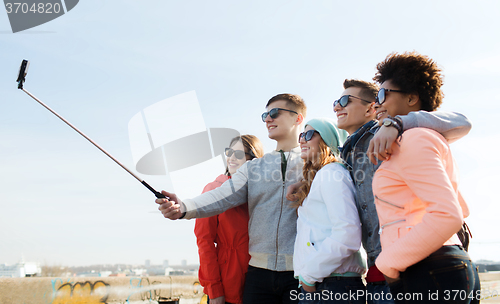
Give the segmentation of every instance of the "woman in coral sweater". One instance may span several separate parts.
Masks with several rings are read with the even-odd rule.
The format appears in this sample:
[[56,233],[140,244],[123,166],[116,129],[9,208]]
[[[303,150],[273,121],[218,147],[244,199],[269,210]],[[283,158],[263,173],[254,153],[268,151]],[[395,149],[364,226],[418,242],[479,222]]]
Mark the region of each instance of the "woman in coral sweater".
[[[248,246],[249,239],[248,234],[248,223],[249,217],[247,203],[228,210],[221,214],[207,218],[197,218],[194,231],[197,238],[200,259],[199,278],[200,283],[204,288],[204,293],[208,295],[209,302],[214,304],[233,303],[242,303],[243,287],[250,257]],[[264,153],[262,144],[258,138],[252,135],[243,135],[231,139],[230,148],[226,148],[227,165],[225,174],[218,176],[214,182],[210,183],[204,188],[203,193],[212,190],[220,186],[232,176],[245,162],[257,157],[262,157]]]
[[[429,129],[415,128],[402,133],[398,143],[392,145],[390,158],[382,163],[374,176],[373,189],[380,225],[382,251],[376,260],[376,266],[384,275],[390,287],[392,296],[396,303],[478,303],[480,296],[480,286],[477,270],[457,235],[469,213],[468,208],[458,189],[458,171],[447,141],[438,133]],[[377,73],[374,79],[382,85],[377,100],[377,116],[383,128],[402,129],[401,122],[393,117],[420,110],[433,111],[441,104],[443,95],[441,91],[442,79],[441,71],[433,60],[428,57],[414,52],[401,54],[391,54],[382,62],[377,65]]]

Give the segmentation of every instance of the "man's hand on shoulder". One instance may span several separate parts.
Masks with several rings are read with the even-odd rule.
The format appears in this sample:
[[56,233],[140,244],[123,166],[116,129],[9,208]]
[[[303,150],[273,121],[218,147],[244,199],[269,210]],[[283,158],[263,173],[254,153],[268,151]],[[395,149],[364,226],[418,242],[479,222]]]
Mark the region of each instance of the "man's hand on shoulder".
[[389,160],[392,153],[392,145],[396,140],[398,136],[398,130],[393,127],[382,126],[376,133],[371,140],[367,151],[367,155],[372,163],[375,165],[378,163],[378,160]]
[[173,193],[165,192],[167,191],[162,191],[162,194],[168,198],[156,199],[155,202],[160,205],[158,208],[165,218],[172,219],[170,220],[175,220],[179,219],[183,216],[183,212],[181,210],[182,201]]

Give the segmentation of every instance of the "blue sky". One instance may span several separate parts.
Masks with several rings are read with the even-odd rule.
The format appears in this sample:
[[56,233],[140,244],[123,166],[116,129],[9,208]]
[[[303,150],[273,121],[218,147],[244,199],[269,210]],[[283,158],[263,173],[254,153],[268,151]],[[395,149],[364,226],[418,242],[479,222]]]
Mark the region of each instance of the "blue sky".
[[[12,34],[6,12],[0,12],[0,191],[0,263],[16,263],[24,253],[25,259],[47,264],[84,265],[99,263],[121,263],[142,264],[147,258],[156,265],[167,259],[174,265],[185,259],[190,263],[197,263],[197,250],[193,233],[194,221],[167,221],[156,210],[154,196],[123,170],[71,129],[17,88],[15,78],[22,58],[32,61],[25,88],[66,118],[127,166],[134,169],[127,124],[140,111],[164,99],[195,90],[206,127],[225,127],[256,135],[263,141],[267,152],[274,148],[260,119],[267,100],[278,93],[289,92],[301,95],[308,103],[308,118],[324,116],[334,117],[332,102],[341,95],[344,78],[372,79],[376,64],[392,52],[417,51],[434,59],[443,67],[445,77],[443,110],[464,113],[474,123],[471,133],[451,146],[461,172],[461,189],[472,211],[467,221],[474,235],[470,251],[473,259],[499,259],[498,215],[500,210],[496,188],[500,181],[500,164],[491,155],[499,149],[499,138],[495,126],[500,107],[500,39],[499,3],[495,1],[288,1],[133,1],[85,0],[60,18],[29,30]],[[213,179],[222,172],[189,173],[193,183],[186,183],[182,191],[193,196],[201,192],[200,181]],[[168,176],[141,176],[156,189],[168,189],[173,186]],[[169,116],[180,113],[165,113],[165,128],[174,131],[186,127],[181,123],[169,124]],[[189,113],[182,113],[186,125],[197,123]]]

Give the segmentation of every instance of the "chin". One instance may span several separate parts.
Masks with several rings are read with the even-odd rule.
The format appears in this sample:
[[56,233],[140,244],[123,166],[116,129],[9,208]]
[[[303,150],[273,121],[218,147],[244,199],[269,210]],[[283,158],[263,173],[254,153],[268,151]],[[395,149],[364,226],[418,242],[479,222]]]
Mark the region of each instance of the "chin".
[[303,153],[301,154],[301,158],[305,161],[307,161],[311,159],[311,155],[308,153],[309,151],[307,153]]
[[269,138],[274,140],[278,140],[283,137],[283,134],[280,134],[279,130],[273,129],[275,130],[268,131],[268,136]]

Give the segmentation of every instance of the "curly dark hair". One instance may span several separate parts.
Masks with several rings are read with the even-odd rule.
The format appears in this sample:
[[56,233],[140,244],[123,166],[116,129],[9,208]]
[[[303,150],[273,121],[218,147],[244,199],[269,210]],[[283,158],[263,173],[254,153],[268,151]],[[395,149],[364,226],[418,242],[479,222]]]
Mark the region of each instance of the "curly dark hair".
[[381,84],[386,81],[389,80],[401,90],[405,92],[418,94],[421,104],[421,110],[430,111],[434,111],[441,105],[444,95],[441,89],[443,82],[443,78],[442,71],[434,61],[426,55],[422,55],[416,52],[406,52],[402,54],[392,53],[387,56],[384,61],[377,64],[377,72],[373,80]]

